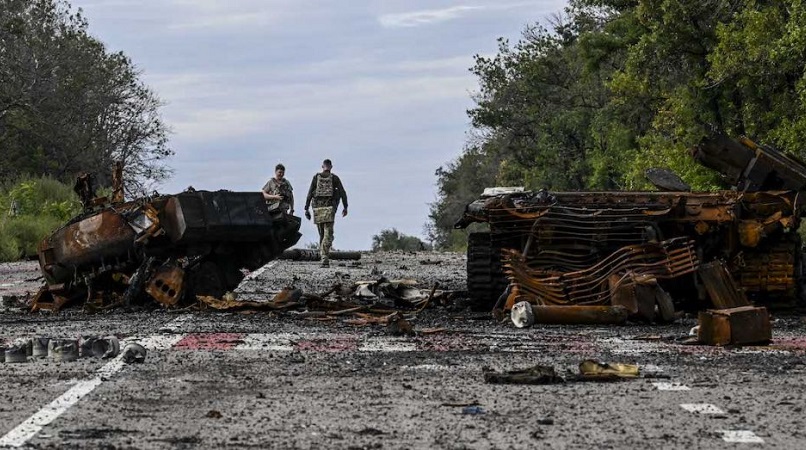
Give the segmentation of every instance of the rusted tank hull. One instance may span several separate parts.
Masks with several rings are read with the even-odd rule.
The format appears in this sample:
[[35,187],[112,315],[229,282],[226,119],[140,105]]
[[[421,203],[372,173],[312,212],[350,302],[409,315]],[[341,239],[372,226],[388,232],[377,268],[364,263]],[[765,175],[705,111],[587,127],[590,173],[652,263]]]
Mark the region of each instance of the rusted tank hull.
[[[487,222],[490,227],[489,243],[492,253],[507,249],[502,255],[501,266],[506,268],[487,272],[488,279],[508,273],[510,281],[536,294],[539,290],[549,303],[602,304],[608,301],[608,291],[604,287],[607,276],[633,270],[616,264],[603,267],[611,257],[636,246],[647,246],[674,239],[691,240],[691,253],[704,262],[724,260],[731,274],[753,301],[796,301],[800,275],[800,239],[797,233],[802,206],[800,193],[792,191],[745,192],[723,191],[708,193],[673,192],[549,192],[542,191],[499,195],[480,199],[467,207],[465,215],[456,225],[461,228],[472,222]],[[697,296],[696,278],[688,277],[684,286],[679,283],[669,283],[668,288],[679,297]],[[577,276],[596,270],[591,279],[600,281],[596,286],[583,284],[585,291],[574,288],[573,281]],[[696,264],[677,267],[673,257],[663,264],[681,269],[673,278],[695,272]],[[469,285],[479,262],[471,256],[479,251],[468,249]],[[560,284],[552,281],[552,277],[563,280]]]
[[68,225],[59,229],[39,244],[39,259],[42,272],[49,284],[63,283],[71,279],[74,274],[93,265],[102,266],[118,264],[127,259],[129,253],[133,248],[133,244],[136,234],[121,214],[110,210],[104,210],[97,214]]
[[34,305],[35,309],[57,309],[69,299],[83,296],[126,303],[147,296],[167,307],[179,305],[185,296],[206,295],[218,296],[235,288],[244,276],[241,269],[253,270],[276,258],[300,239],[301,218],[281,213],[270,213],[260,192],[193,191],[175,195],[144,199],[122,204],[108,205],[87,211],[39,243],[39,262],[47,284],[38,298],[54,298],[50,305]]

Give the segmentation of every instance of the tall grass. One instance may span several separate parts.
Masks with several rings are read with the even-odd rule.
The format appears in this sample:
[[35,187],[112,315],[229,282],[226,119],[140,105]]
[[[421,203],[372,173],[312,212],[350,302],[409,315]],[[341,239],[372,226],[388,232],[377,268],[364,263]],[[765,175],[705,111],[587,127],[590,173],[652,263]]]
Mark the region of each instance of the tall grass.
[[12,261],[35,255],[38,243],[50,233],[81,210],[81,206],[71,186],[50,178],[26,178],[0,185],[0,261]]

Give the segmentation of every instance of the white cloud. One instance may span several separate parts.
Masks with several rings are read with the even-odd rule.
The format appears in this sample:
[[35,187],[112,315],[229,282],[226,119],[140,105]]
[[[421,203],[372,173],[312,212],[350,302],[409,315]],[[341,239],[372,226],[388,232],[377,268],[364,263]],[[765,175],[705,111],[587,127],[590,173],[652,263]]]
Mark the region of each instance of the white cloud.
[[404,27],[413,27],[435,23],[443,22],[455,19],[470,11],[481,10],[488,8],[483,6],[458,5],[453,7],[441,9],[424,10],[401,13],[381,15],[378,19],[382,26],[391,28]]
[[[254,133],[280,129],[310,121],[327,121],[346,125],[359,123],[376,118],[381,111],[388,115],[390,111],[423,107],[448,99],[465,99],[474,82],[471,76],[417,76],[408,78],[361,78],[338,84],[301,83],[259,87],[253,86],[243,86],[239,89],[232,85],[218,89],[211,87],[215,83],[201,82],[199,92],[199,98],[186,97],[180,100],[166,94],[169,103],[166,114],[175,131],[175,137],[187,142],[198,142],[242,136]],[[187,80],[193,77],[182,77]],[[222,89],[228,90],[222,94]]]
[[[545,2],[529,1],[524,2],[510,3],[495,3],[483,5],[458,5],[447,8],[420,10],[398,13],[383,14],[378,17],[379,23],[383,26],[389,28],[415,27],[454,20],[475,12],[486,11],[502,11],[526,7],[533,7],[542,4],[545,9]],[[563,0],[552,0],[560,6]],[[553,5],[550,11],[553,11],[557,5]]]

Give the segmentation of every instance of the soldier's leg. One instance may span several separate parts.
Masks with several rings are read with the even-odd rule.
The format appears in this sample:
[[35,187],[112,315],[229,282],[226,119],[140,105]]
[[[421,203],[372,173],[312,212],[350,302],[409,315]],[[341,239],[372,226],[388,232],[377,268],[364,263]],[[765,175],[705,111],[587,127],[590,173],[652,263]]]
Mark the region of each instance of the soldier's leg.
[[323,240],[325,232],[324,228],[324,224],[320,223],[319,223],[317,224],[316,224],[318,232],[319,238],[319,245],[321,251],[321,247]]
[[321,246],[321,252],[322,260],[323,264],[329,264],[329,257],[332,244],[333,240],[333,228],[334,222],[324,223],[324,234]]

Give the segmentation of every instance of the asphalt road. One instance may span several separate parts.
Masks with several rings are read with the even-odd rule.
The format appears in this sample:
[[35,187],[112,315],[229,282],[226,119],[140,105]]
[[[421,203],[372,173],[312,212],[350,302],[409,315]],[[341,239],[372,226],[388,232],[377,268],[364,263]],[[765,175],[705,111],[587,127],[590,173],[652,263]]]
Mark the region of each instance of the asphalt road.
[[[150,350],[144,363],[128,365],[119,360],[81,359],[70,363],[38,359],[20,364],[0,363],[0,445],[40,448],[670,448],[806,448],[804,385],[806,381],[806,323],[797,316],[775,316],[773,346],[730,349],[679,345],[674,338],[686,335],[694,319],[667,326],[585,327],[546,326],[523,330],[459,308],[440,307],[426,310],[414,322],[416,330],[444,328],[442,332],[405,337],[391,336],[380,326],[357,327],[338,321],[323,321],[269,313],[247,314],[157,310],[86,315],[75,307],[56,314],[32,315],[12,309],[0,311],[0,339],[40,336],[71,337],[114,334],[125,342],[140,342]],[[242,297],[260,298],[287,284],[304,285],[304,289],[321,292],[338,279],[365,279],[383,275],[418,279],[425,288],[437,281],[447,289],[462,289],[462,255],[392,254],[366,257],[359,264],[320,269],[314,263],[280,262],[253,276],[240,287]],[[638,364],[643,373],[667,378],[640,378],[614,382],[571,382],[549,385],[500,385],[484,383],[482,369],[511,370],[539,364],[552,366],[559,372],[574,371],[584,359]],[[3,275],[14,282],[14,266],[3,266]],[[24,290],[24,283],[15,283],[16,290]]]

